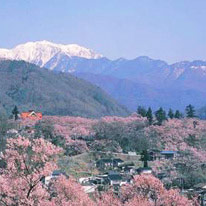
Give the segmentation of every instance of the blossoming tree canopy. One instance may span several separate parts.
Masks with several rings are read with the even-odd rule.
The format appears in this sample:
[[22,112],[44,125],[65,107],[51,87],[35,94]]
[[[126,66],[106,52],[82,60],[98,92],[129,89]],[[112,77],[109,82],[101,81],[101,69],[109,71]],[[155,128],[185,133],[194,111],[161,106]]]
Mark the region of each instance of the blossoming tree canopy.
[[[169,190],[165,189],[161,181],[153,176],[151,175],[138,175],[134,177],[133,184],[123,187],[122,192],[122,196],[121,198],[123,202],[127,205],[131,205],[132,206],[134,205],[139,206],[143,205],[145,206],[149,205],[153,205],[162,206],[160,205],[169,206],[192,206],[193,204],[192,202],[185,197],[181,195],[180,194],[178,190]],[[143,204],[140,203],[142,202]]]
[[[56,161],[57,155],[63,151],[61,149],[42,139],[28,139],[23,137],[19,137],[15,139],[7,139],[7,148],[4,153],[2,158],[6,163],[6,167],[1,170],[0,181],[0,205],[10,206],[17,205],[35,206],[52,205],[76,205],[79,203],[83,203],[78,205],[87,205],[90,201],[87,195],[82,191],[81,186],[71,179],[66,179],[65,177],[61,177],[54,181],[53,186],[52,185],[53,190],[51,190],[45,186],[42,182],[45,176],[51,175],[52,171],[57,169]],[[55,191],[57,195],[53,195]]]
[[56,147],[50,143],[42,139],[36,139],[30,140],[23,137],[19,137],[14,139],[7,139],[7,148],[4,153],[2,158],[6,163],[6,168],[2,169],[2,173],[0,177],[0,184],[1,202],[7,205],[28,205],[40,200],[43,196],[47,196],[46,191],[42,186],[41,182],[45,176],[50,175],[53,170],[57,169],[57,165],[55,163],[56,155],[60,153],[61,149]]

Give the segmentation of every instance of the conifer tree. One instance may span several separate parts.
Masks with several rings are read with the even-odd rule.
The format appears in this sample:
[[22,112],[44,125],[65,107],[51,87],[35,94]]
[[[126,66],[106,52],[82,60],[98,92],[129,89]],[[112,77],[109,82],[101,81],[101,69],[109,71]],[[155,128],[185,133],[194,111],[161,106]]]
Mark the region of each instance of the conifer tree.
[[147,113],[146,114],[147,120],[148,118],[149,125],[152,125],[153,121],[153,116],[151,107],[149,107]]
[[142,117],[146,117],[146,114],[147,112],[145,108],[141,106],[138,106],[137,111],[137,113],[141,115]]
[[190,103],[186,108],[186,110],[185,108],[187,118],[194,118],[195,116],[195,112],[194,105],[193,107]]
[[140,159],[143,163],[144,164],[144,168],[147,168],[148,167],[149,155],[147,151],[148,150],[143,150],[141,154],[141,159]]
[[170,108],[168,113],[168,117],[171,119],[175,118],[174,117],[174,114],[172,109]]
[[17,107],[16,105],[12,111],[13,116],[14,114],[14,119],[17,120],[18,118],[18,116],[19,112]]
[[175,115],[174,113],[174,118],[180,119],[181,117],[182,119],[182,115],[179,110],[176,110]]
[[161,106],[160,109],[155,112],[155,115],[157,122],[158,125],[162,125],[163,121],[167,120],[166,113]]

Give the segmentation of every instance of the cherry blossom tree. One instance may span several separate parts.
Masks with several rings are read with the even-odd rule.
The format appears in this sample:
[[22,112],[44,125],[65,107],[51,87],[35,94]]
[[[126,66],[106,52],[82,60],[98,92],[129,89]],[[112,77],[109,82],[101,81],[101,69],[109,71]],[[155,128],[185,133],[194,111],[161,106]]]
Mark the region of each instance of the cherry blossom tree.
[[68,140],[65,146],[66,154],[66,155],[70,155],[71,156],[80,154],[88,151],[88,148],[85,142],[86,141],[76,140],[68,139]]
[[7,139],[7,148],[4,153],[2,158],[6,163],[6,168],[1,170],[0,183],[0,200],[3,205],[29,205],[40,204],[43,197],[45,198],[48,195],[46,191],[42,186],[41,182],[45,176],[50,175],[51,171],[55,170],[58,167],[53,162],[55,161],[55,157],[61,150],[50,143],[45,141],[42,139],[38,139],[30,140],[23,137],[19,137],[15,139]]
[[54,191],[51,198],[44,201],[44,205],[43,203],[42,206],[87,206],[94,206],[94,203],[89,197],[83,190],[81,186],[81,185],[71,178],[67,179],[65,176],[61,176],[56,180],[53,181],[53,185],[52,183],[51,186],[50,190]]
[[115,196],[111,191],[104,193],[101,197],[97,198],[97,205],[100,206],[108,206],[106,205],[115,206],[195,206],[197,205],[195,201],[191,201],[187,198],[181,195],[180,194],[178,190],[174,190],[174,189],[169,190],[165,189],[163,185],[160,180],[151,175],[138,175],[134,177],[133,184],[128,185],[124,186],[121,190],[120,197]]
[[136,196],[130,200],[128,201],[130,202],[125,203],[125,206],[151,206],[151,203],[146,199],[140,196]]
[[0,182],[0,205],[5,206],[52,206],[56,205],[73,206],[87,206],[92,205],[91,201],[88,197],[82,190],[81,186],[71,178],[67,179],[63,176],[52,182],[52,185],[48,187],[42,183],[45,177],[50,175],[53,171],[57,169],[56,161],[58,156],[63,150],[42,139],[30,139],[22,137],[19,137],[15,139],[7,139],[7,148],[1,158],[6,162],[6,168],[1,169]]
[[185,197],[181,195],[180,194],[178,190],[170,189],[169,191],[165,190],[163,194],[161,195],[160,200],[159,200],[157,205],[172,206],[190,206],[199,205],[195,202],[197,201],[191,201],[189,200]]
[[101,206],[109,206],[107,205],[116,206],[122,206],[122,204],[119,198],[114,195],[112,191],[109,191],[96,198],[97,199],[96,204],[96,205]]
[[78,138],[78,137],[91,135],[93,132],[92,128],[93,126],[98,120],[86,118],[79,117],[61,116],[63,117],[53,116],[46,116],[45,115],[44,120],[49,121],[54,125],[55,132],[60,135],[64,136],[65,138],[69,138],[73,137]]
[[133,184],[129,185],[126,186],[122,188],[122,194],[121,198],[122,202],[126,204],[127,205],[131,205],[131,206],[135,205],[139,206],[138,202],[143,202],[144,204],[142,205],[160,206],[164,205],[165,206],[184,206],[182,205],[192,206],[193,204],[192,202],[185,197],[181,195],[180,195],[179,191],[175,190],[166,190],[164,187],[162,182],[158,179],[151,175],[138,175],[134,177]]

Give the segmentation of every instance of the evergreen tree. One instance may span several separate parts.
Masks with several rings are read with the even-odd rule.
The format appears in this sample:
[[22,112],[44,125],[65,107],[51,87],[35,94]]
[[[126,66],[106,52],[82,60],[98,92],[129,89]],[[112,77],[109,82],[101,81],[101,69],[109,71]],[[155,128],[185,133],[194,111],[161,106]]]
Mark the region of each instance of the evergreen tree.
[[153,117],[152,110],[149,106],[147,113],[146,114],[147,120],[148,118],[149,125],[152,125],[153,121]]
[[194,118],[195,116],[195,112],[194,105],[193,107],[190,103],[186,108],[186,110],[185,108],[187,118]]
[[138,106],[137,111],[137,113],[141,115],[142,117],[146,117],[146,114],[147,112],[145,108],[141,106]]
[[175,118],[174,117],[174,114],[172,109],[170,108],[168,113],[168,117],[171,119]]
[[19,119],[18,118],[19,111],[18,110],[18,109],[16,105],[12,111],[13,116],[14,115],[15,120]]
[[158,125],[162,125],[163,121],[167,120],[166,113],[161,106],[160,109],[155,112],[155,115],[157,122]]
[[179,110],[176,110],[175,115],[174,113],[174,118],[180,119],[180,117],[181,119],[183,115],[181,114]]
[[144,168],[147,168],[148,166],[148,162],[150,158],[148,153],[147,150],[143,150],[141,154],[141,159],[140,159],[143,163],[144,164]]

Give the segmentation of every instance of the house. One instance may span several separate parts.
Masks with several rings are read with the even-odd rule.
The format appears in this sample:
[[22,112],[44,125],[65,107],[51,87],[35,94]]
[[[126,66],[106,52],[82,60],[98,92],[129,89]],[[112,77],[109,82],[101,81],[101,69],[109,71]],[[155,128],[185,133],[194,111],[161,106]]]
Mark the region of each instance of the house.
[[108,173],[108,179],[110,183],[111,186],[116,185],[121,185],[122,183],[122,177],[118,172],[112,171]]
[[137,156],[136,152],[129,151],[128,154],[130,156]]
[[119,167],[124,161],[119,158],[115,158],[117,159],[113,159],[113,167]]
[[119,173],[115,171],[110,171],[108,172],[108,176],[109,184],[112,186],[120,186],[125,185],[131,182],[132,178],[132,175],[122,174]]
[[131,180],[128,180],[128,177],[119,173],[120,172],[113,171],[109,171],[108,174],[108,178],[107,176],[108,180],[108,183],[112,186],[121,186],[126,184]]
[[65,173],[59,170],[55,170],[55,172],[54,170],[50,176],[46,176],[44,179],[44,183],[47,187],[52,179],[56,179],[62,175],[67,176]]
[[195,187],[191,190],[195,191],[196,194],[198,194],[198,202],[199,202],[201,206],[206,206],[206,183],[200,183],[193,186]]
[[152,149],[148,151],[149,155],[149,161],[153,161],[160,158],[160,151],[156,149]]
[[109,184],[108,177],[107,173],[106,175],[100,175],[88,177],[85,177],[79,178],[79,181],[81,185],[87,184],[89,183],[91,185],[102,185]]
[[112,167],[113,166],[113,162],[112,159],[101,159],[96,162],[96,167],[100,169],[107,169]]
[[11,129],[6,132],[8,134],[18,134],[18,130],[14,129]]
[[80,178],[79,181],[82,186],[82,187],[86,194],[87,193],[92,193],[96,191],[97,189],[100,190],[105,190],[106,187],[109,186],[109,182],[110,183],[108,179],[108,175],[96,175],[98,176],[84,177]]
[[42,118],[42,113],[40,112],[35,112],[34,110],[30,110],[27,112],[22,112],[20,115],[21,119],[24,120],[41,120]]
[[135,166],[133,162],[127,162],[122,164],[119,166],[119,170],[120,168],[122,172],[126,174],[135,174],[136,168],[135,170]]
[[19,136],[19,131],[15,129],[11,129],[6,132],[8,137],[12,137]]
[[82,184],[85,182],[89,181],[90,178],[88,177],[83,177],[79,178],[79,183]]
[[161,151],[160,154],[163,158],[164,156],[164,159],[172,159],[176,157],[177,153],[176,151]]
[[172,159],[176,157],[178,153],[177,151],[169,151],[167,150],[161,151],[154,149],[148,151],[149,157],[149,161],[153,161],[159,159],[163,159],[161,158],[166,159]]
[[206,183],[201,183],[194,185],[194,189],[197,190],[206,190]]
[[126,174],[135,174],[135,167],[134,166],[130,166],[126,165],[125,167],[122,167],[122,171]]
[[[108,185],[109,183],[108,174],[102,174],[104,175],[99,175],[95,176],[99,179],[96,180],[100,180],[100,184],[103,185]],[[94,183],[96,183],[95,181]],[[98,181],[97,182],[98,184]]]
[[96,167],[100,169],[106,170],[107,169],[116,168],[120,166],[124,161],[118,158],[113,158],[115,159],[110,158],[112,159],[101,159],[96,162]]
[[141,167],[143,168],[139,168],[136,170],[138,174],[152,174],[152,169],[149,167]]

